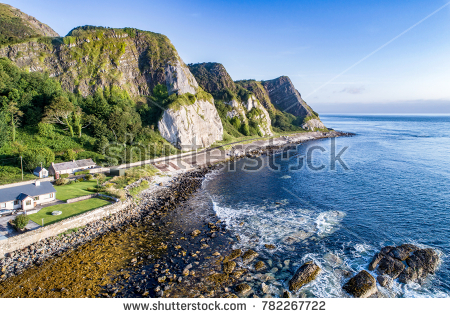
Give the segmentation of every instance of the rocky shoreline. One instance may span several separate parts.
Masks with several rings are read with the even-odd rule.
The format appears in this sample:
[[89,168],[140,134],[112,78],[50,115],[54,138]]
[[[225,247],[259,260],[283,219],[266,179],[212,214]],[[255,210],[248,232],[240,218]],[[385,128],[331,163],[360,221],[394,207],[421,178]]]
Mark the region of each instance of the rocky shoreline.
[[[318,278],[323,270],[313,261],[298,263],[290,260],[261,258],[258,252],[251,249],[232,249],[241,240],[232,234],[211,210],[210,206],[201,206],[206,201],[201,190],[202,183],[206,175],[222,166],[218,165],[177,174],[164,180],[166,186],[160,183],[141,193],[139,204],[134,203],[125,210],[104,219],[91,223],[75,232],[47,239],[15,252],[0,260],[2,279],[0,283],[0,294],[11,297],[291,297],[292,292],[301,297],[310,297],[301,292],[302,288]],[[343,273],[342,287],[343,297],[387,297],[379,288],[391,289],[395,279],[401,284],[414,283],[422,284],[428,275],[435,274],[439,261],[439,255],[435,250],[407,244],[396,246],[386,246],[375,255],[365,271]],[[231,157],[231,161],[244,157],[255,157],[285,151],[287,146],[276,146]],[[43,277],[52,273],[52,266],[55,270],[62,268],[61,276],[53,282],[45,278],[39,283],[30,283],[29,278],[41,272]],[[67,284],[65,275],[75,266],[80,268],[73,279],[77,284]],[[269,252],[277,248],[266,243],[265,248]],[[94,267],[95,274],[89,275]]]

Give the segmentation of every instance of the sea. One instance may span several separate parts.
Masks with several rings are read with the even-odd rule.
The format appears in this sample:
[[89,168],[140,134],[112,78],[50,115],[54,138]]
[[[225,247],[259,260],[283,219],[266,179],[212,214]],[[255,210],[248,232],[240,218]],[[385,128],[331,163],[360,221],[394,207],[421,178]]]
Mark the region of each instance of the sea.
[[[273,156],[263,156],[258,159],[245,158],[209,175],[203,183],[203,190],[214,211],[237,239],[234,248],[254,249],[269,266],[275,279],[266,282],[275,294],[287,287],[287,283],[292,274],[287,268],[295,268],[308,261],[315,261],[323,269],[318,278],[293,295],[299,297],[345,297],[342,286],[351,274],[366,269],[374,254],[384,246],[408,243],[436,249],[440,256],[440,264],[435,274],[430,276],[422,283],[402,284],[396,281],[391,289],[379,287],[380,292],[386,297],[448,297],[450,293],[450,160],[450,115],[330,115],[320,116],[325,125],[339,131],[350,132],[355,136],[305,142],[290,150]],[[266,249],[267,244],[275,245],[275,250]],[[369,272],[376,278],[377,272]]]

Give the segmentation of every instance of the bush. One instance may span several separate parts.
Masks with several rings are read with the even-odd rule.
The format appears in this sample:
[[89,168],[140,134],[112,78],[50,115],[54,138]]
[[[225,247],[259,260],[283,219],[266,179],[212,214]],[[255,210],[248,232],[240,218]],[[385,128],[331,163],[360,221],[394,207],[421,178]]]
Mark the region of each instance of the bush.
[[15,216],[17,217],[13,220],[13,226],[14,224],[15,228],[19,230],[25,228],[29,221],[29,217],[23,214],[22,215]]
[[69,161],[75,160],[77,155],[75,151],[73,149],[69,149],[65,151],[63,157],[64,160]]
[[69,174],[61,174],[60,177],[62,179],[68,178],[69,176]]
[[55,181],[55,185],[60,186],[64,185],[69,181],[65,178],[61,178],[59,179],[58,179]]
[[91,172],[88,170],[82,170],[84,171],[79,171],[74,173],[75,176],[88,174]]
[[90,181],[95,178],[90,174],[86,174],[88,175],[85,175],[84,179],[87,181]]
[[55,156],[52,150],[47,147],[40,147],[42,148],[27,149],[23,154],[23,158],[25,165],[29,170],[34,170],[37,166],[38,168],[41,164],[44,166],[48,166],[55,160]]

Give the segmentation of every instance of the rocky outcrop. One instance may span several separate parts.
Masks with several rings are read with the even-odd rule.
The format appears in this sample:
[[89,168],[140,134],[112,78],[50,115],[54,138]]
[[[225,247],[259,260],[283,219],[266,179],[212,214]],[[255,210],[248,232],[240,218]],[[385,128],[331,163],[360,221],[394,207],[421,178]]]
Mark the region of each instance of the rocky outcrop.
[[204,90],[213,95],[215,99],[221,101],[230,107],[226,114],[226,118],[221,119],[228,120],[236,117],[239,118],[240,122],[248,125],[252,123],[257,126],[261,136],[273,136],[271,127],[272,125],[269,113],[261,104],[255,96],[239,85],[235,84],[223,65],[219,63],[201,63],[197,64],[190,64],[189,67],[199,84]]
[[304,264],[298,269],[296,273],[289,282],[289,290],[292,291],[296,291],[300,289],[301,287],[315,279],[320,272],[321,270],[319,266],[314,263],[314,262],[311,261]]
[[404,244],[396,247],[389,246],[382,248],[380,252],[375,255],[372,261],[369,265],[369,270],[373,270],[376,269],[379,274],[384,276],[388,276],[392,279],[398,278],[399,282],[404,283],[416,282],[420,283],[430,274],[434,274],[439,262],[439,256],[436,251],[430,248],[423,249],[411,244]]
[[193,150],[208,147],[216,141],[222,139],[223,133],[223,128],[221,120],[213,103],[208,100],[197,99],[193,104],[182,106],[178,109],[171,109],[165,110],[161,119],[158,123],[158,129],[163,138],[182,150]]
[[282,76],[272,80],[257,82],[259,81],[251,80],[237,81],[237,83],[252,92],[260,102],[268,111],[275,112],[276,109],[289,113],[297,117],[303,121],[302,128],[306,130],[324,129],[326,128],[320,120],[319,116],[312,109],[302,98],[300,94],[291,81],[288,76]]
[[187,93],[196,94],[198,87],[196,79],[192,75],[189,70],[180,58],[173,62],[169,61],[167,65],[165,70],[166,78],[166,84],[168,91],[169,95],[173,93],[180,95]]
[[343,287],[346,292],[357,298],[367,298],[371,296],[377,292],[376,281],[374,277],[367,272],[368,271],[363,270],[356,275],[347,282]]

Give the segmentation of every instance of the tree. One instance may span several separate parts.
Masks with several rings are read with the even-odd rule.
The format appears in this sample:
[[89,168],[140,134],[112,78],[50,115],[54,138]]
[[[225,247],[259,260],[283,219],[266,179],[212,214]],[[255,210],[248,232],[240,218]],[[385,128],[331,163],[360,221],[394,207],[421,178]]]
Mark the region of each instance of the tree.
[[21,214],[22,215],[17,215],[15,219],[14,218],[13,223],[16,228],[16,229],[20,230],[26,227],[29,221],[29,219],[27,215]]
[[53,123],[62,125],[67,127],[72,137],[74,136],[72,121],[72,114],[75,109],[74,105],[70,102],[68,98],[64,96],[57,96],[50,105],[46,108],[44,116],[44,123]]
[[20,97],[19,93],[17,89],[13,89],[9,92],[8,97],[9,100],[6,107],[6,111],[8,112],[10,118],[12,130],[12,139],[13,143],[15,141],[16,133],[16,128],[20,122],[20,118],[23,116],[23,112],[18,108],[18,104],[17,101],[18,101]]
[[73,149],[69,149],[64,152],[64,157],[63,155],[64,160],[69,161],[75,160],[76,158],[76,153]]
[[39,148],[29,149],[23,152],[23,158],[25,165],[29,170],[34,170],[37,166],[38,168],[41,164],[44,166],[48,166],[53,162],[55,161],[55,156],[52,150],[47,147],[41,147]]
[[4,111],[0,111],[0,149],[7,140],[8,136],[8,126],[7,122],[8,118],[8,114]]

